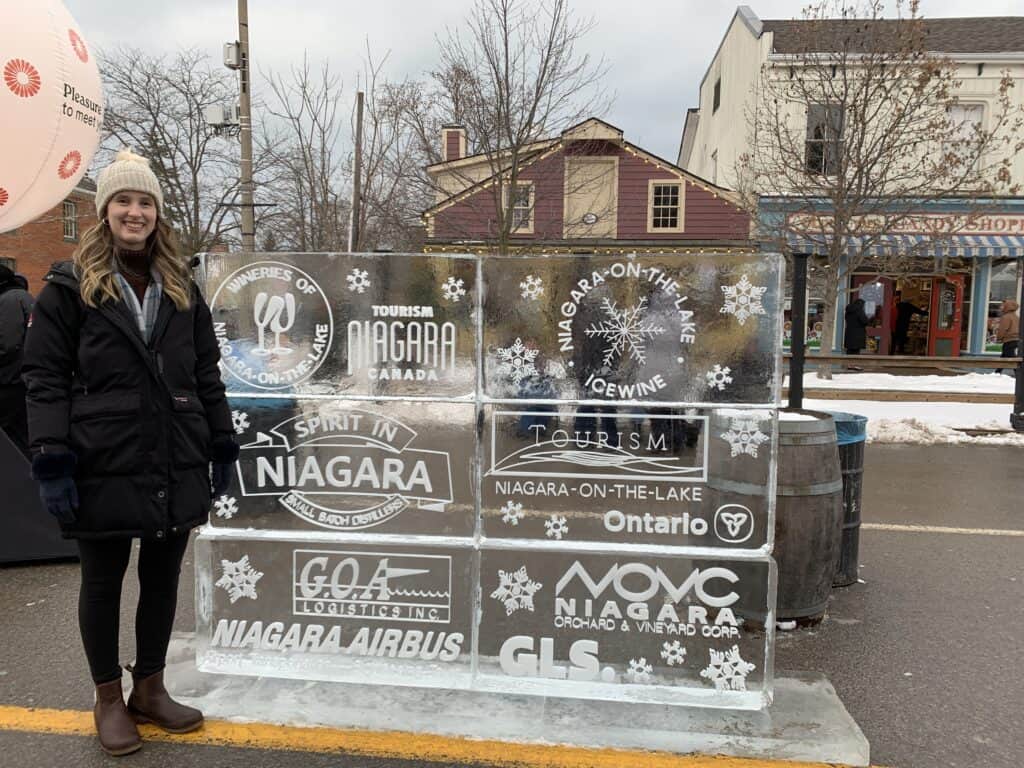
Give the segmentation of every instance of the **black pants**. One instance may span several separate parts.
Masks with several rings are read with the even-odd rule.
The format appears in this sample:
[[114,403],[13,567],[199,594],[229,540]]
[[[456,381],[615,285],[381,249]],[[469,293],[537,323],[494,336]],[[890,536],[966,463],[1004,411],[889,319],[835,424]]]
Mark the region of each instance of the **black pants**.
[[[1016,357],[1019,344],[1019,340],[1014,340],[1010,341],[1002,342],[1001,358],[1005,358]],[[1001,373],[1003,369],[999,368],[994,372]],[[1011,372],[1015,371],[1015,368],[1010,368]]]
[[[100,540],[78,540],[81,562],[82,581],[79,599],[79,620],[80,630],[92,677],[97,685],[119,679],[121,675],[118,641],[122,582],[130,559],[132,538]],[[138,568],[140,592],[135,621],[136,647],[135,671],[141,677],[163,670],[175,615],[180,567],[189,539],[187,533],[164,541],[143,539],[141,543]]]
[[23,385],[0,386],[0,427],[18,450],[29,459],[26,401],[25,396],[25,389]]

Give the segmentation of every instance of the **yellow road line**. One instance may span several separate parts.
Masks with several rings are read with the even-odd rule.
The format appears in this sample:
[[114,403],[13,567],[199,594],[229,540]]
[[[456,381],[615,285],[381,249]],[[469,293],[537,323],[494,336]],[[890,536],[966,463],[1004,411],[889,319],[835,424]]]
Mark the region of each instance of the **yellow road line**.
[[[201,730],[185,735],[166,734],[153,726],[142,726],[139,731],[146,740],[269,750],[317,753],[344,753],[358,756],[405,759],[420,762],[467,762],[506,768],[826,768],[825,764],[735,758],[722,756],[674,755],[669,753],[534,745],[397,732],[282,726],[263,723],[236,723],[224,721],[207,721]],[[70,735],[94,735],[92,712],[0,706],[0,730]]]
[[876,530],[902,532],[936,533],[966,535],[976,535],[1014,537],[1024,537],[1024,530],[1006,529],[994,529],[938,526],[907,524],[862,523],[861,528],[867,530]]

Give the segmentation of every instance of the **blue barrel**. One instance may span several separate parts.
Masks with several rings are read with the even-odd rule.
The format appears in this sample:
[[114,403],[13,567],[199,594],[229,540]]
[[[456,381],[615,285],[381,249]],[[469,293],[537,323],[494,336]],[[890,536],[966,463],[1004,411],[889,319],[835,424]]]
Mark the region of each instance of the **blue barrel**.
[[857,582],[859,561],[859,532],[861,524],[861,506],[867,417],[860,415],[841,412],[830,412],[835,422],[843,485],[843,520],[840,551],[832,586],[847,586]]

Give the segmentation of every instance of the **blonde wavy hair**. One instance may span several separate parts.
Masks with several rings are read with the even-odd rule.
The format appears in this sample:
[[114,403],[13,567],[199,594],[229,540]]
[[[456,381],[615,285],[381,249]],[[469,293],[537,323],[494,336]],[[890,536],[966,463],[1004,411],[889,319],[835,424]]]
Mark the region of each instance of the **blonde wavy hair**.
[[[101,220],[84,234],[73,256],[80,283],[80,293],[87,306],[96,307],[108,299],[118,301],[122,299],[120,285],[114,274],[113,261],[116,250],[111,232],[105,221]],[[190,278],[186,261],[182,258],[177,237],[173,229],[162,219],[158,217],[154,231],[147,240],[146,247],[154,267],[161,276],[164,291],[180,312],[190,307]]]

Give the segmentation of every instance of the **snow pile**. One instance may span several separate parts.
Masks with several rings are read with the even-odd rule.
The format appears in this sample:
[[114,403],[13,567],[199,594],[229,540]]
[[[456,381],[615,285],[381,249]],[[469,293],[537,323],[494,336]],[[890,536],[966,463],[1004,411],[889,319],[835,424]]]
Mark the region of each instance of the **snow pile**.
[[[972,373],[946,376],[938,375],[896,375],[884,373],[835,373],[831,380],[818,378],[814,371],[804,373],[804,389],[845,389],[852,390],[863,389],[897,391],[909,390],[939,392],[975,392],[1013,394],[1015,382],[1013,377],[993,372],[987,373]],[[788,375],[784,380],[784,386],[788,386]]]

